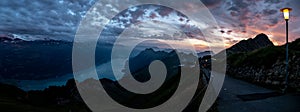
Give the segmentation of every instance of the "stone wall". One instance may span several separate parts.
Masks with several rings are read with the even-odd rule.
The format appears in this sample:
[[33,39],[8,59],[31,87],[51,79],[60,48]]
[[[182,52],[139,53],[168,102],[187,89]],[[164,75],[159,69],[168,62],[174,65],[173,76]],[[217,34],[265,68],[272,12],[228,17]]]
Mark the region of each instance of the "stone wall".
[[[277,62],[273,64],[271,68],[260,67],[253,67],[245,65],[243,65],[239,67],[235,67],[228,65],[227,66],[227,74],[236,78],[242,79],[252,83],[257,84],[276,89],[280,89],[284,87],[285,83],[286,71],[286,65],[284,61],[281,61],[277,60]],[[300,58],[295,56],[293,56],[291,60],[290,58],[289,65],[289,74],[288,83],[289,87],[293,89],[294,90],[300,91]]]

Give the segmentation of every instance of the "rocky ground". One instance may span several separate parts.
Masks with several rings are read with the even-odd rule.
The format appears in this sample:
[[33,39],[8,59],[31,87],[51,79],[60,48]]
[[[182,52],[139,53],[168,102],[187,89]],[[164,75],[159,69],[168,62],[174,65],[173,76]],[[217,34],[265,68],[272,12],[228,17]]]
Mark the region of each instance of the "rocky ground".
[[[286,71],[286,67],[285,62],[277,60],[276,63],[273,64],[271,68],[267,68],[263,67],[260,68],[256,67],[243,66],[239,67],[227,66],[228,68],[227,74],[232,74],[231,76],[248,81],[253,83],[278,89],[282,88],[285,84]],[[300,58],[291,58],[289,66],[290,66],[289,71],[289,73],[288,84],[291,89],[296,91],[300,91]]]

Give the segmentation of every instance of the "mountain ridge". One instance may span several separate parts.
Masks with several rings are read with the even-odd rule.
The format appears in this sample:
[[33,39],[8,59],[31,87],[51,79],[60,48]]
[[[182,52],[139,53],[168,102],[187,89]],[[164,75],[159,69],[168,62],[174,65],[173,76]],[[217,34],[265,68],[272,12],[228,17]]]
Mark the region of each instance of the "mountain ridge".
[[227,55],[231,55],[232,54],[242,52],[248,52],[258,49],[270,46],[274,46],[274,44],[270,40],[267,35],[266,35],[262,33],[260,34],[259,34],[253,38],[250,38],[246,40],[243,40],[226,49],[226,51]]

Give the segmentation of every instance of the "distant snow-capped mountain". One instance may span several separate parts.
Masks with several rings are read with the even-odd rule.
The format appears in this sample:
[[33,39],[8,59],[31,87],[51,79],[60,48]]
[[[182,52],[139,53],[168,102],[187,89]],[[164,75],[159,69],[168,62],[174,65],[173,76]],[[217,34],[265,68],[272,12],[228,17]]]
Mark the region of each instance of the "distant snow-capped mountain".
[[0,40],[7,41],[31,41],[38,40],[34,38],[26,35],[22,36],[24,35],[12,34],[1,34],[0,36]]
[[11,33],[7,34],[0,34],[0,41],[7,42],[11,42],[26,41],[50,41],[55,39],[50,39],[49,37],[43,36],[37,36],[37,37],[26,34],[16,34]]
[[1,34],[0,37],[0,41],[11,41],[22,40],[18,38],[16,38],[12,35],[9,35]]

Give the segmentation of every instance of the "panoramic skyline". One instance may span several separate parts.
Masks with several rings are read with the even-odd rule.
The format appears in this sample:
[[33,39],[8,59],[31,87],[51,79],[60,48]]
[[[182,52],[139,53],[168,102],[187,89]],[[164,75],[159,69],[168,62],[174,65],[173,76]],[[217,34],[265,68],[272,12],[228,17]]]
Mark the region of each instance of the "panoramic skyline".
[[[289,37],[290,42],[300,37],[300,27],[299,29],[300,22],[298,19],[300,15],[300,5],[299,7],[300,1],[296,0],[242,0],[244,1],[236,0],[201,0],[208,8],[218,23],[219,27],[211,29],[215,36],[222,38],[224,38],[225,46],[228,47],[242,40],[255,37],[257,34],[264,33],[268,36],[275,45],[283,45],[285,42],[285,22],[283,18],[283,14],[278,10],[284,7],[290,7],[294,9],[291,13]],[[86,13],[97,0],[62,0],[46,1],[34,0],[36,1],[28,0],[24,0],[22,1],[0,1],[1,18],[0,29],[0,34],[14,34],[34,39],[41,39],[46,38],[62,40],[73,40],[80,22]],[[150,18],[153,20],[161,20],[167,23],[179,24],[184,24],[184,18],[177,14],[172,13],[167,9],[162,11],[150,10],[144,10],[144,14],[134,20],[146,21]],[[197,49],[207,49],[207,42],[199,37],[196,38],[179,40],[179,42],[191,42]],[[120,12],[115,6],[118,3],[111,2],[111,4],[105,6],[107,9]],[[156,25],[152,23],[148,23],[142,27],[141,31],[147,31],[147,27],[151,28]],[[128,20],[132,21],[134,15],[129,16],[118,19],[122,20]],[[108,19],[102,17],[103,12],[94,12],[100,16],[95,19]],[[190,5],[191,8],[186,10],[193,10],[193,6]],[[119,26],[122,27],[122,24],[118,23]],[[138,24],[136,28],[141,28]],[[177,42],[171,41],[169,43],[175,43]],[[167,14],[167,17],[166,17],[162,14]],[[132,10],[138,10],[133,8]],[[162,27],[168,27],[167,25]]]
[[88,112],[99,111],[122,112],[140,111],[163,112],[205,112],[300,112],[300,0],[0,0],[0,91],[0,112],[11,112]]

